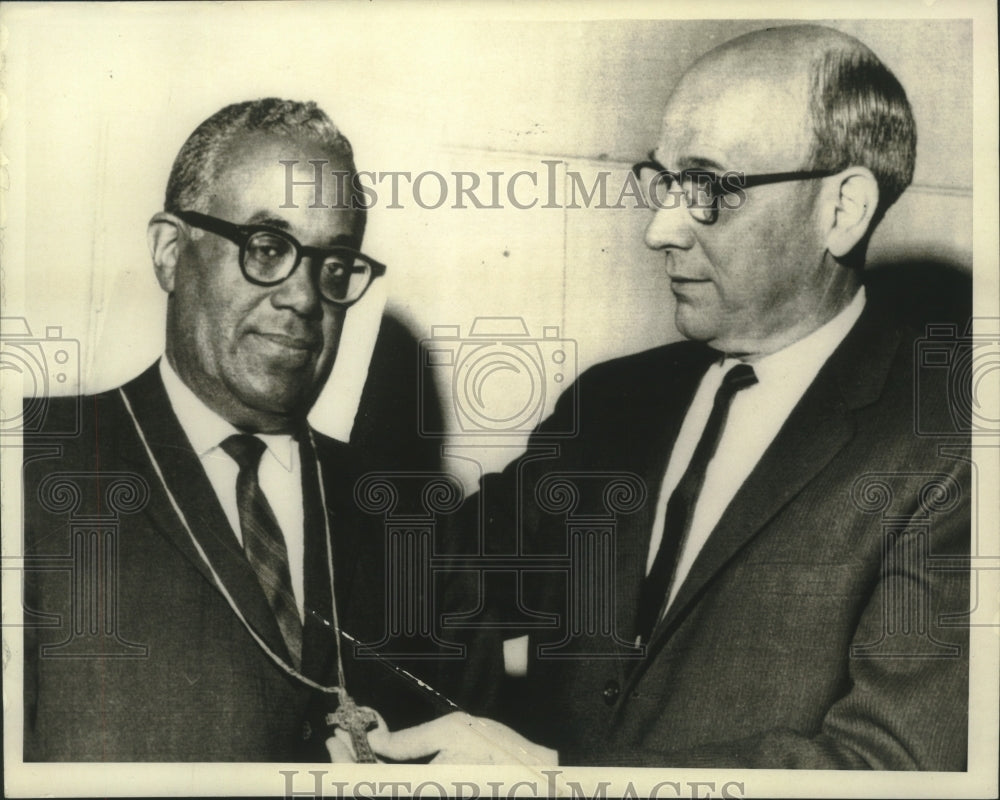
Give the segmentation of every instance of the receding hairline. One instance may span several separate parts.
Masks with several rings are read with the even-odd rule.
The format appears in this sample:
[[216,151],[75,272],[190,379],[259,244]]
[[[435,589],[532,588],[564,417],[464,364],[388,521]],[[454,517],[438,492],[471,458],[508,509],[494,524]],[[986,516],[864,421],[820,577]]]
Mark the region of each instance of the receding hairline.
[[668,112],[675,98],[691,93],[704,98],[720,92],[721,88],[738,93],[745,90],[762,91],[766,94],[792,94],[801,100],[801,117],[793,121],[785,118],[784,125],[801,126],[803,135],[810,141],[805,146],[815,142],[815,120],[811,109],[816,89],[816,78],[824,63],[831,55],[848,57],[858,56],[882,62],[869,47],[855,37],[838,30],[819,25],[806,24],[781,26],[752,31],[726,41],[703,54],[691,64],[678,81],[670,95],[664,113]]
[[[716,60],[740,59],[740,68],[754,70],[773,70],[776,77],[797,73],[795,66],[806,72],[811,66],[831,52],[855,53],[878,59],[877,55],[866,45],[856,38],[839,30],[817,25],[789,25],[749,32],[723,43],[704,54],[691,68],[701,64],[708,65]],[[746,60],[748,55],[756,56],[751,60]]]
[[805,103],[802,113],[808,117],[808,106],[816,69],[830,54],[861,55],[880,61],[875,53],[861,41],[841,31],[817,25],[791,25],[753,31],[724,42],[700,56],[682,75],[671,96],[697,80],[720,81],[720,71],[728,83],[742,83],[768,86],[776,90],[789,90],[801,94]]

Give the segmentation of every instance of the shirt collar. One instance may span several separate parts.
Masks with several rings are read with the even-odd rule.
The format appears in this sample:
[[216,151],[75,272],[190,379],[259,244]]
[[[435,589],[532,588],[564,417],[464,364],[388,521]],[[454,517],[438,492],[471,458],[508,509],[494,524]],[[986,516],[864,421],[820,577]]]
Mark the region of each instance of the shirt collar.
[[[242,432],[211,409],[183,382],[164,355],[160,360],[160,373],[170,404],[195,452],[201,458],[214,451],[227,437]],[[290,434],[267,434],[257,433],[258,437],[264,442],[270,452],[284,468],[291,470],[293,466],[293,448],[296,444]]]

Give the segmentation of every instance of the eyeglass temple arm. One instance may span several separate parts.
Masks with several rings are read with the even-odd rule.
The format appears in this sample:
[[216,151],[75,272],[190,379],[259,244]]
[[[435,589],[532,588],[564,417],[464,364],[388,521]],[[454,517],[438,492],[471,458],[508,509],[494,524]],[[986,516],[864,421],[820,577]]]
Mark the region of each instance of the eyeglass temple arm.
[[189,224],[212,233],[223,236],[235,242],[241,237],[246,238],[246,232],[236,224],[194,211],[180,211],[174,215]]
[[808,180],[829,177],[835,174],[840,170],[815,170],[774,173],[759,175],[744,176],[740,184],[741,188],[751,188],[758,186],[782,182],[801,180]]

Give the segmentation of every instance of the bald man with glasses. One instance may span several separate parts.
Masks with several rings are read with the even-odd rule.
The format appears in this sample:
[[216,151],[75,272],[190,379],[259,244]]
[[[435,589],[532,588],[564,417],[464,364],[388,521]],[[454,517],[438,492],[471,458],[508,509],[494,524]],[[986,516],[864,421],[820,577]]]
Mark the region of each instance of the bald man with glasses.
[[[965,770],[967,753],[970,502],[969,436],[958,424],[968,392],[951,391],[947,369],[922,369],[920,334],[898,315],[894,300],[866,291],[862,270],[871,233],[912,179],[916,147],[915,123],[903,87],[872,51],[853,37],[819,26],[795,26],[751,33],[713,49],[688,69],[667,101],[660,140],[632,173],[651,212],[644,242],[662,254],[683,341],[596,366],[584,374],[535,433],[527,456],[483,481],[480,499],[486,547],[552,558],[552,571],[522,571],[515,596],[486,595],[506,636],[507,702],[493,722],[455,715],[409,730],[372,734],[374,748],[392,757],[435,752],[437,760],[527,761],[540,764],[664,767]],[[491,734],[493,746],[478,748],[453,732],[464,726]],[[518,637],[517,622],[530,614],[536,624]],[[567,571],[557,568],[568,552],[579,557]],[[628,492],[603,491],[617,480]]]

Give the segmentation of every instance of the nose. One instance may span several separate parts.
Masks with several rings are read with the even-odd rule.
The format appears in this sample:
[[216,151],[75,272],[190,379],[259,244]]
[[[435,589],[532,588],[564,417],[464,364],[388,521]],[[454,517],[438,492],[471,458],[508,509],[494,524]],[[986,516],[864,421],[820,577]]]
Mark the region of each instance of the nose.
[[647,247],[654,250],[658,250],[670,248],[681,249],[688,249],[694,244],[694,233],[691,226],[693,221],[684,203],[680,202],[677,207],[665,207],[657,209],[645,232],[644,241]]
[[323,313],[322,302],[322,296],[319,290],[313,259],[309,257],[304,257],[300,263],[289,277],[275,288],[271,296],[271,302],[277,308],[289,308],[301,316],[309,318],[321,318]]

